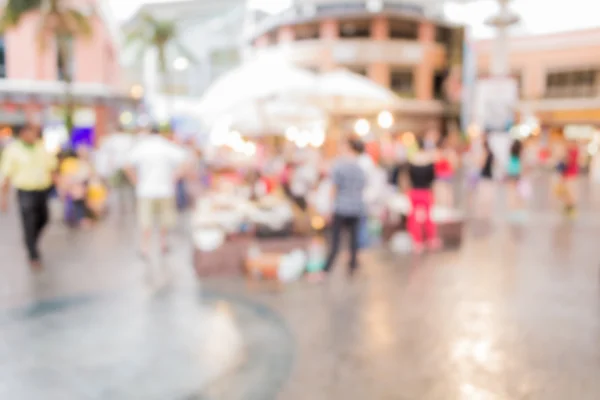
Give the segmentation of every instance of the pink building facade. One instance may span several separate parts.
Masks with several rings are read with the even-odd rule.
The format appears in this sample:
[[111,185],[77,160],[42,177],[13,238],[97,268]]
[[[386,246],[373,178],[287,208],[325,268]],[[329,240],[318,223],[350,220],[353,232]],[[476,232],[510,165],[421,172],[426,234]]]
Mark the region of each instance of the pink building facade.
[[[509,62],[511,74],[519,80],[521,102],[519,108],[521,113],[535,114],[542,123],[559,126],[570,124],[585,123],[600,124],[600,29],[592,29],[556,34],[512,38],[509,47]],[[475,45],[478,62],[478,76],[489,75],[492,41],[480,41]]]
[[[55,105],[59,106],[64,92],[60,83],[57,51],[54,41],[50,37],[44,49],[39,44],[38,31],[40,16],[34,12],[23,18],[18,26],[7,31],[3,38],[3,53],[4,68],[0,68],[0,102],[4,111],[0,116],[0,124],[11,124],[4,114],[12,112],[20,115],[25,114],[28,119],[35,118],[39,120],[46,109]],[[71,45],[72,59],[68,61],[72,73],[73,89],[78,106],[95,109],[95,133],[97,137],[105,133],[111,116],[112,102],[129,101],[121,90],[121,69],[119,59],[119,41],[117,32],[111,24],[108,14],[99,0],[83,0],[76,3],[83,10],[89,9],[93,34],[90,38],[79,37],[74,39]]]

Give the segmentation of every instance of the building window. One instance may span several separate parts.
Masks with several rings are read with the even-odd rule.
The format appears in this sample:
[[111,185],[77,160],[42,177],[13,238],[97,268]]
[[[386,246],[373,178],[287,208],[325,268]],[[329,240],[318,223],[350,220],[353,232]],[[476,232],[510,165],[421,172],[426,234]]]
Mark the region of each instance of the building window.
[[6,43],[4,39],[4,37],[0,37],[0,78],[6,78]]
[[553,98],[570,98],[593,97],[597,95],[598,70],[594,69],[581,69],[583,70],[565,71],[557,71],[548,73],[546,77],[546,97]]
[[354,21],[349,21],[341,23],[340,32],[340,37],[345,38],[371,38],[371,20],[356,20]]
[[447,71],[436,71],[434,75],[434,80],[433,84],[434,92],[434,98],[437,100],[445,100],[445,84],[448,73]]
[[436,29],[436,42],[444,45],[445,46],[450,47],[452,42],[452,31],[450,28],[438,26]]
[[410,98],[414,97],[413,72],[411,70],[399,69],[393,69],[391,72],[390,86],[392,90],[402,97]]
[[390,20],[389,27],[390,33],[390,38],[394,39],[417,40],[418,36],[418,23],[414,21],[402,20]]
[[272,31],[266,35],[268,41],[268,45],[274,45],[278,43],[278,32],[276,31]]
[[297,41],[306,40],[314,40],[319,39],[320,35],[320,28],[318,24],[308,24],[306,25],[300,25],[296,27],[295,37]]
[[57,63],[58,79],[62,81],[69,81],[73,80],[74,76],[74,41],[72,36],[62,36],[57,39]]
[[368,75],[367,67],[365,66],[360,66],[354,65],[356,66],[348,66],[347,69],[354,73],[362,76],[367,77]]

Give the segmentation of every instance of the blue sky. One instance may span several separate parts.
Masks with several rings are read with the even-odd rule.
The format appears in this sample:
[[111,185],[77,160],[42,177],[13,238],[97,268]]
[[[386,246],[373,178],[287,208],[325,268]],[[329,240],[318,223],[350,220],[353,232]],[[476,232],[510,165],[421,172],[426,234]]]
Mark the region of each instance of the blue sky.
[[[514,0],[512,8],[522,16],[523,22],[514,32],[525,34],[540,34],[589,28],[600,27],[600,20],[597,12],[598,8],[593,6],[595,0]],[[450,4],[446,6],[448,14],[452,19],[472,26],[474,36],[478,38],[490,37],[494,32],[483,25],[482,21],[496,10],[497,6],[494,0],[477,0],[465,5]],[[114,13],[118,19],[123,20],[131,16],[141,4],[153,2],[166,2],[174,0],[109,0]],[[285,5],[290,0],[250,0],[262,8],[277,9]],[[204,0],[208,1],[219,1],[217,0]]]

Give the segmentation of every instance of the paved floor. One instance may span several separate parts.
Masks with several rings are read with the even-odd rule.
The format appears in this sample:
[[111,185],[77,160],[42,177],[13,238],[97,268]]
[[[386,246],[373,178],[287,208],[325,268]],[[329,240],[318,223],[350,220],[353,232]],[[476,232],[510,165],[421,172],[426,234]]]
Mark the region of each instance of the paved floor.
[[10,361],[0,364],[0,398],[29,399],[284,399],[375,399],[406,400],[486,399],[593,400],[600,398],[600,249],[597,238],[600,233],[600,202],[586,200],[577,220],[564,220],[541,191],[525,221],[511,222],[502,216],[491,222],[471,221],[461,250],[421,257],[395,256],[381,250],[363,254],[361,275],[349,281],[341,264],[327,284],[314,286],[299,282],[279,291],[268,285],[250,288],[242,280],[224,279],[198,283],[191,271],[188,240],[182,228],[174,254],[155,264],[153,278],[170,282],[158,290],[148,289],[146,267],[136,259],[130,218],[113,219],[91,232],[71,233],[55,223],[43,241],[48,269],[39,276],[31,276],[24,267],[15,215],[0,218],[0,272],[3,276],[0,301],[7,311],[0,314],[0,359]]

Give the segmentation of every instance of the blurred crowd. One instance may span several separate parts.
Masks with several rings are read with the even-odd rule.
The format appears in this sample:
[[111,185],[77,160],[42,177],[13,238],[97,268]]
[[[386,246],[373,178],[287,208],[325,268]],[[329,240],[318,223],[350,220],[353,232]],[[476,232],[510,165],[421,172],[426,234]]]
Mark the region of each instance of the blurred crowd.
[[[229,165],[220,158],[209,157],[191,141],[178,139],[172,134],[155,129],[140,130],[134,133],[116,132],[103,138],[94,150],[84,145],[67,147],[55,156],[45,152],[36,126],[24,126],[19,131],[19,138],[5,146],[0,164],[3,181],[2,208],[6,210],[10,185],[17,189],[29,256],[33,263],[39,263],[37,240],[49,217],[46,197],[54,198],[62,218],[70,227],[87,229],[115,209],[136,209],[141,230],[140,253],[146,259],[150,251],[153,227],[160,227],[161,251],[168,252],[168,233],[177,220],[177,213],[191,207],[206,193],[219,191],[223,182],[228,181],[246,189],[248,197],[254,202],[269,196],[278,196],[293,204],[294,212],[331,229],[332,235],[327,271],[337,254],[341,232],[346,228],[351,234],[352,270],[356,268],[356,252],[367,243],[369,227],[382,225],[390,212],[390,200],[401,197],[405,200],[406,228],[412,240],[412,251],[419,253],[444,246],[435,225],[443,220],[444,210],[454,210],[465,205],[480,216],[489,217],[496,213],[496,192],[503,181],[506,187],[508,208],[516,213],[523,210],[532,194],[532,178],[541,171],[553,171],[553,193],[561,200],[565,215],[574,216],[578,201],[577,180],[583,168],[597,182],[600,175],[598,157],[592,157],[575,141],[557,140],[542,146],[539,137],[515,139],[507,135],[475,135],[466,139],[458,135],[441,136],[433,129],[420,134],[406,133],[390,137],[387,141],[366,142],[353,135],[340,143],[336,159],[325,158],[318,149],[289,149],[264,146],[251,161],[243,165]],[[438,218],[433,217],[434,209],[439,209]]]

